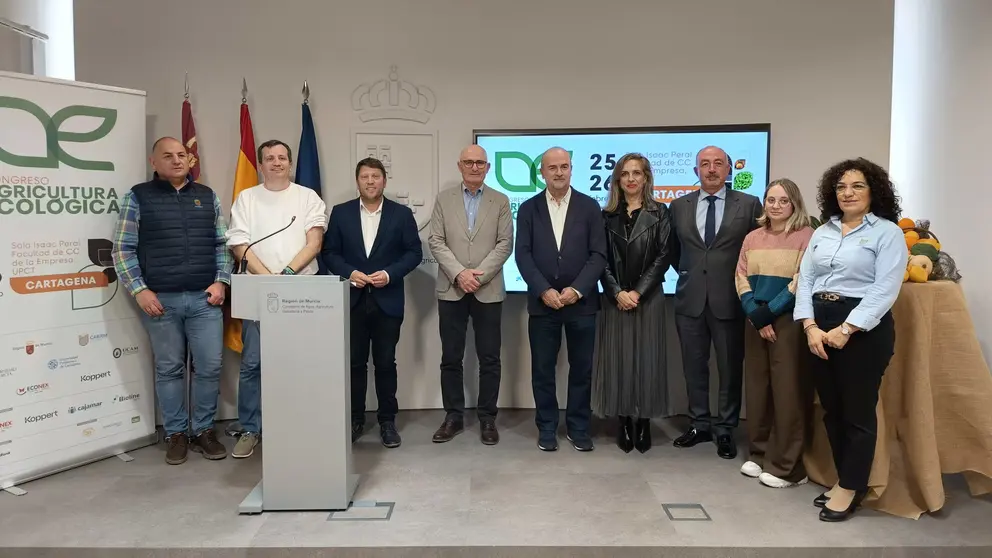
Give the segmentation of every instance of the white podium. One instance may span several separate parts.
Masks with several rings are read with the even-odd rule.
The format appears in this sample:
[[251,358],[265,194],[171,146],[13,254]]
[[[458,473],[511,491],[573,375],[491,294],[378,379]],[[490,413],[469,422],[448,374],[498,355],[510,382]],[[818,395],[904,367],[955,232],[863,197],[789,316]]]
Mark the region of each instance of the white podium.
[[260,322],[261,342],[262,479],[239,506],[239,513],[252,514],[277,510],[343,510],[349,508],[360,477],[353,473],[350,414],[350,282],[336,276],[316,276],[248,275],[234,274],[231,283],[232,317]]

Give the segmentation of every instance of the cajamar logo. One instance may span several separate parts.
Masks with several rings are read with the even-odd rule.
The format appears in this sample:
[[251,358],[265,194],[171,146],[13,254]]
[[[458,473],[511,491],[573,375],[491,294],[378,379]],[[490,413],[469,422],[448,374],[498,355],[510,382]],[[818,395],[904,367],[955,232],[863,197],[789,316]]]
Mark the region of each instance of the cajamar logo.
[[[69,105],[50,115],[38,105],[28,100],[16,97],[0,96],[0,109],[8,109],[24,111],[35,117],[45,131],[47,151],[45,155],[30,155],[14,154],[0,146],[0,162],[18,167],[41,168],[58,168],[60,163],[82,170],[103,171],[115,171],[114,163],[107,161],[87,161],[72,156],[62,147],[62,143],[89,143],[102,139],[110,133],[116,124],[118,115],[117,110],[108,108],[82,105]],[[99,126],[88,132],[72,132],[60,130],[66,120],[77,116],[84,116],[103,119]]]

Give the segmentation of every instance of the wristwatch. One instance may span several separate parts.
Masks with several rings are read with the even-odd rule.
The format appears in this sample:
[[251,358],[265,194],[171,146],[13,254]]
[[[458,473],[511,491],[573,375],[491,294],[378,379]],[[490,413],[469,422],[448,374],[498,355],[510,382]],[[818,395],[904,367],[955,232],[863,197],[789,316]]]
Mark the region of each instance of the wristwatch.
[[841,327],[841,333],[847,336],[850,336],[852,332],[847,324],[842,324]]

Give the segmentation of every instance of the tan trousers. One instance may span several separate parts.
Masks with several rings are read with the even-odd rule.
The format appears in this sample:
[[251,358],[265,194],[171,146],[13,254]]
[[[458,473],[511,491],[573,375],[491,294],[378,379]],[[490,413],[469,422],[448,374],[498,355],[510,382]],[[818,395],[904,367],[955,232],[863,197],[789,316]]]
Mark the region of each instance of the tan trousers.
[[797,482],[806,477],[802,458],[807,439],[812,401],[812,384],[805,369],[804,351],[808,351],[801,324],[793,322],[791,312],[775,320],[773,327],[778,337],[774,343],[765,341],[750,323],[746,324],[745,345],[745,387],[748,434],[751,460],[761,466],[763,471],[789,482]]

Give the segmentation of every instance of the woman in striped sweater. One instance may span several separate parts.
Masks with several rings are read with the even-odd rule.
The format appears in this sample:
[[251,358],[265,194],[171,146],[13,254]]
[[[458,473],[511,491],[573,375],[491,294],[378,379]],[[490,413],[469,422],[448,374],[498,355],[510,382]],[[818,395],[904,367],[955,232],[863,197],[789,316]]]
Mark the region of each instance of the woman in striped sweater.
[[769,487],[784,488],[806,483],[807,478],[802,459],[812,393],[810,384],[800,369],[805,345],[801,327],[792,317],[799,266],[813,231],[798,185],[788,179],[780,179],[770,183],[765,193],[763,214],[758,221],[760,227],[745,237],[736,272],[736,288],[749,321],[745,335],[745,386],[750,459],[741,467],[741,472]]

